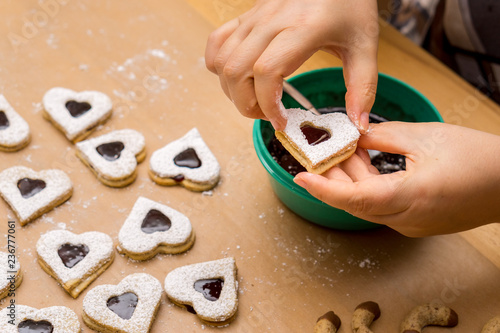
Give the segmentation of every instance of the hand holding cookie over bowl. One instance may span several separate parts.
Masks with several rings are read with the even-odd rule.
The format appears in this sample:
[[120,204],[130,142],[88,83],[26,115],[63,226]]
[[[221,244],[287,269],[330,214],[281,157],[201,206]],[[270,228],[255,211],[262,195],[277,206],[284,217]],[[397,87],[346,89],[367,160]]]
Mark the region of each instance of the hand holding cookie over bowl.
[[[416,237],[457,232],[500,221],[500,208],[497,201],[500,196],[500,137],[486,133],[453,125],[436,123],[416,124],[397,122],[389,122],[380,124],[372,124],[369,132],[358,140],[358,147],[401,154],[406,157],[406,170],[382,175],[371,165],[369,155],[362,149],[358,149],[352,157],[322,175],[303,173],[296,176],[295,182],[304,188],[315,197],[332,206],[345,210],[355,216],[374,222],[386,225],[407,236]],[[488,147],[488,155],[483,151],[480,147]]]

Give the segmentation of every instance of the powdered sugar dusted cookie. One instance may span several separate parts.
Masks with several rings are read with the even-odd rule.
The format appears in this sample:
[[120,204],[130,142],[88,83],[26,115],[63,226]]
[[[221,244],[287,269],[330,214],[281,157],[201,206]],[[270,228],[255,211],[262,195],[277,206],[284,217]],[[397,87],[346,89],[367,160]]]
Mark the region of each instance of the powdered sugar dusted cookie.
[[165,283],[165,290],[170,300],[174,303],[180,306],[185,307],[191,312],[196,313],[198,317],[208,324],[217,326],[226,324],[234,317],[238,306],[236,273],[237,269],[234,258],[223,259],[190,265],[177,268],[172,271],[166,276]]
[[142,134],[134,130],[128,129],[114,131],[98,137],[90,139],[77,143],[77,155],[92,171],[103,184],[113,187],[123,187],[128,185],[134,181],[136,177],[136,170],[137,164],[143,161],[146,155],[145,148],[145,140]]
[[22,274],[20,264],[15,255],[4,252],[0,252],[0,300],[8,296],[10,297],[15,295],[15,291],[21,283],[22,279]]
[[25,120],[18,114],[8,102],[4,96],[0,94],[0,150],[5,151],[17,151],[27,146],[31,138],[29,126]]
[[161,285],[159,281],[151,275],[143,273],[135,273],[126,277],[117,285],[101,285],[94,288],[87,293],[83,302],[83,312],[82,317],[86,325],[92,329],[102,332],[145,333],[150,331],[153,322],[160,304],[162,291]]
[[65,172],[55,169],[44,170],[37,172],[29,168],[21,166],[16,166],[5,170],[0,173],[0,194],[13,210],[19,219],[20,224],[24,225],[59,205],[70,198],[73,191],[72,182]]
[[39,264],[48,274],[55,278],[70,295],[75,298],[91,283],[110,266],[114,259],[113,240],[107,235],[100,232],[87,232],[80,234],[75,234],[69,231],[63,230],[56,230],[48,232],[41,236],[36,245]]
[[355,152],[360,134],[356,127],[344,113],[332,113],[319,116],[307,111],[300,109],[287,109],[288,119],[284,131],[276,131],[276,136],[283,145],[292,155],[296,159],[310,172],[320,174],[337,164],[348,158]]
[[55,127],[62,131],[68,139],[74,143],[84,139],[100,124],[104,123],[111,115],[112,111],[112,104],[111,100],[106,94],[96,91],[88,91],[76,92],[66,88],[56,87],[47,91],[43,98],[44,113],[44,117],[53,123]]
[[118,236],[119,242],[118,251],[136,260],[146,260],[153,257],[159,253],[165,253],[169,254],[180,253],[188,250],[193,245],[195,238],[191,224],[188,218],[181,213],[167,206],[143,197],[139,197],[132,210],[121,229]]
[[30,332],[37,333],[79,333],[81,330],[77,315],[69,308],[62,306],[56,306],[44,308],[39,310],[28,306],[16,304],[14,315],[8,307],[0,311],[0,332],[5,333],[26,333]]
[[217,160],[203,140],[197,129],[193,128],[186,135],[179,139],[170,143],[153,153],[150,160],[150,168],[149,175],[157,184],[170,186],[179,184],[193,191],[206,191],[216,186],[219,179],[220,167]]

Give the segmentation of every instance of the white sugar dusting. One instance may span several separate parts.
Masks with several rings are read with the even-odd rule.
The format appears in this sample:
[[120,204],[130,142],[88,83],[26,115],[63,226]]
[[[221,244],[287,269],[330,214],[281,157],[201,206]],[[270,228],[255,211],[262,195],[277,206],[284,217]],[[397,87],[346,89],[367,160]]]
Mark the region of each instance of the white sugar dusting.
[[[231,318],[236,312],[238,304],[237,293],[238,287],[238,283],[236,279],[236,264],[234,258],[226,258],[217,260],[184,266],[175,269],[169,273],[165,279],[165,290],[168,297],[181,304],[187,304],[192,305],[198,316],[210,322],[223,322]],[[216,301],[207,300],[202,294],[194,289],[194,283],[199,280],[206,279],[213,279],[215,278],[223,278],[224,284],[220,296]]]
[[[192,231],[192,227],[188,218],[181,213],[167,206],[143,197],[139,197],[133,207],[131,212],[125,221],[118,235],[120,246],[123,250],[137,254],[144,254],[153,250],[161,245],[176,246],[185,244],[190,238]],[[171,225],[169,229],[163,232],[146,233],[141,230],[141,226],[145,217],[152,209],[158,210],[171,220]]]
[[3,111],[6,117],[9,124],[6,128],[0,129],[0,147],[11,148],[21,145],[29,139],[30,135],[30,131],[28,123],[20,116],[8,102],[4,96],[0,94],[0,111]]
[[[319,116],[307,111],[300,109],[287,109],[288,119],[286,127],[284,131],[290,140],[294,142],[306,157],[311,161],[312,165],[316,165],[327,159],[331,156],[345,149],[345,148],[358,140],[360,135],[358,130],[350,120],[348,116],[342,113],[332,113]],[[319,128],[327,130],[330,134],[331,138],[314,146],[309,144],[301,128],[305,124],[311,124]]]
[[[39,239],[36,245],[37,253],[54,272],[58,281],[65,283],[71,280],[81,280],[91,275],[101,267],[112,259],[113,249],[113,243],[111,238],[107,235],[103,233],[93,231],[80,234],[75,234],[66,230],[55,230],[46,233]],[[82,244],[87,246],[89,251],[83,259],[71,268],[66,267],[58,254],[58,250],[62,245],[67,244],[78,245]]]
[[[162,292],[162,288],[160,283],[157,279],[150,275],[145,273],[136,273],[127,276],[117,285],[101,285],[94,288],[88,292],[83,301],[83,312],[91,320],[93,324],[102,327],[108,327],[108,330],[124,332],[148,333],[156,312],[160,304]],[[109,309],[106,304],[110,297],[121,295],[125,293],[134,293],[138,299],[138,303],[131,318],[127,320],[121,318]]]
[[[110,98],[104,93],[96,91],[87,91],[77,92],[64,88],[56,87],[47,91],[43,98],[43,107],[53,122],[54,122],[61,128],[68,139],[72,141],[87,131],[92,129],[105,119],[111,115],[112,109],[112,103]],[[91,105],[90,109],[77,117],[72,116],[66,107],[66,103],[70,101],[75,101],[81,103],[85,102]]]
[[[72,182],[65,172],[55,169],[45,170],[38,172],[26,167],[20,166],[16,166],[5,170],[0,173],[0,194],[7,202],[16,213],[22,224],[36,217],[40,211],[56,203],[65,197],[69,197],[72,192]],[[28,178],[34,180],[44,180],[45,186],[39,193],[27,198],[23,197],[17,185],[18,181],[24,178]]]
[[[145,146],[145,140],[142,134],[134,130],[128,129],[114,131],[100,136],[77,143],[76,146],[80,153],[95,170],[104,177],[111,180],[121,179],[131,176],[134,172],[137,166],[137,162],[136,155],[143,151]],[[120,153],[120,157],[115,160],[110,161],[101,156],[96,148],[102,144],[120,141],[124,145],[124,149]]]
[[[187,179],[201,183],[216,183],[219,177],[220,166],[217,160],[204,141],[196,128],[193,128],[183,137],[170,143],[153,153],[150,160],[150,169],[161,178],[171,178],[181,174]],[[194,149],[198,157],[201,161],[201,166],[197,168],[189,168],[177,166],[174,162],[174,158],[180,153],[189,148]]]
[[19,333],[18,327],[19,323],[26,320],[41,321],[48,321],[53,327],[53,333],[79,333],[81,330],[80,324],[77,315],[70,309],[63,306],[56,306],[44,308],[39,310],[31,307],[19,304],[16,304],[15,311],[14,325],[13,325],[7,321],[11,319],[8,315],[10,309],[6,308],[0,311],[0,332],[5,333]]

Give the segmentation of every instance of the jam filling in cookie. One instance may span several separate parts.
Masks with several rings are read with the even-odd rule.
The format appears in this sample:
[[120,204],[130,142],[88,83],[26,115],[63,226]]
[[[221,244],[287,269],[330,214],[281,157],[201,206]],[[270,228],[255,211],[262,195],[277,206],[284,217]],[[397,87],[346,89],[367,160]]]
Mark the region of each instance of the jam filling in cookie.
[[149,174],[153,181],[161,185],[168,186],[180,185],[190,190],[199,192],[209,190],[216,186],[219,180],[220,174],[220,166],[217,160],[204,141],[196,128],[192,128],[187,134],[180,138],[155,151],[151,157]]
[[64,243],[66,244],[61,245],[58,250],[58,254],[62,261],[65,266],[69,268],[73,267],[86,257],[89,252],[89,248],[85,244],[81,244],[75,245],[68,243]]
[[111,142],[102,144],[96,147],[97,152],[104,158],[109,161],[114,161],[121,157],[121,153],[125,147],[123,143],[119,141],[114,141],[116,142]]
[[224,280],[220,278],[215,279],[207,279],[197,280],[194,284],[194,289],[199,292],[203,294],[206,299],[213,302],[218,300],[220,297],[222,289],[224,284]]
[[172,224],[171,220],[161,212],[155,209],[151,209],[146,215],[141,225],[141,230],[147,234],[151,234],[157,232],[163,232],[168,230],[171,228]]
[[0,130],[3,130],[9,127],[10,125],[10,123],[4,111],[0,110]]
[[201,167],[202,163],[198,156],[193,148],[188,148],[177,155],[175,156],[174,161],[175,165],[179,166],[180,167],[187,167],[191,169],[193,169]]
[[25,321],[20,322],[18,326],[18,329],[19,333],[52,333],[54,329],[53,325],[49,322],[45,320],[39,321],[27,320],[23,320]]
[[81,116],[91,109],[92,107],[89,103],[85,102],[78,102],[74,100],[69,100],[65,105],[65,106],[71,115],[71,116],[76,118]]
[[119,252],[126,255],[135,260],[147,260],[159,253],[173,254],[185,252],[191,248],[195,240],[195,235],[190,221],[188,217],[170,207],[143,197],[139,197],[133,207],[132,210],[121,228],[118,236],[119,244],[117,248]]
[[134,293],[128,292],[121,295],[109,298],[106,304],[108,308],[116,314],[121,318],[127,320],[131,318],[137,306],[138,302],[138,297]]
[[143,134],[131,129],[124,129],[120,130],[116,130],[106,134],[76,143],[77,150],[76,154],[89,169],[95,174],[99,181],[108,186],[113,187],[123,187],[129,185],[136,179],[137,173],[137,165],[143,161],[146,155],[145,146],[145,140]]
[[307,140],[309,145],[314,146],[325,141],[326,141],[331,138],[331,134],[326,130],[321,128],[316,127],[312,125],[305,123],[300,128]]
[[46,184],[43,180],[26,178],[22,178],[17,182],[17,186],[22,196],[22,197],[26,199],[31,197],[42,191],[42,190],[46,188]]

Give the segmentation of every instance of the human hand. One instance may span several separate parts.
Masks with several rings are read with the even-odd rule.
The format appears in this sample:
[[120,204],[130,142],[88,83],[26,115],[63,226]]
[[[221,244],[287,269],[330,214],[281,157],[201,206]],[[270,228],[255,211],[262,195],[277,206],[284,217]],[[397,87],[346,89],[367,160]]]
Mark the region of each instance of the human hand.
[[318,50],[323,50],[337,56],[342,60],[347,91],[346,98],[346,107],[348,115],[363,134],[368,127],[368,115],[375,99],[378,74],[377,69],[378,24],[377,17],[377,2],[373,0],[258,0],[253,8],[239,17],[228,22],[212,33],[208,40],[205,57],[208,69],[218,75],[225,94],[229,97],[244,116],[269,120],[276,130],[283,130],[286,125],[286,121],[281,102],[283,78],[293,73],[298,67]]
[[406,171],[380,175],[374,166],[370,165],[370,158],[365,150],[359,148],[351,158],[321,175],[301,173],[295,177],[295,182],[302,186],[314,196],[332,206],[345,210],[355,216],[377,223],[384,224],[407,236],[416,237],[457,232],[494,222],[500,222],[500,137],[491,134],[453,125],[438,123],[412,123],[389,122],[378,124],[371,124],[368,133],[360,138],[358,147],[405,155],[406,159]]

